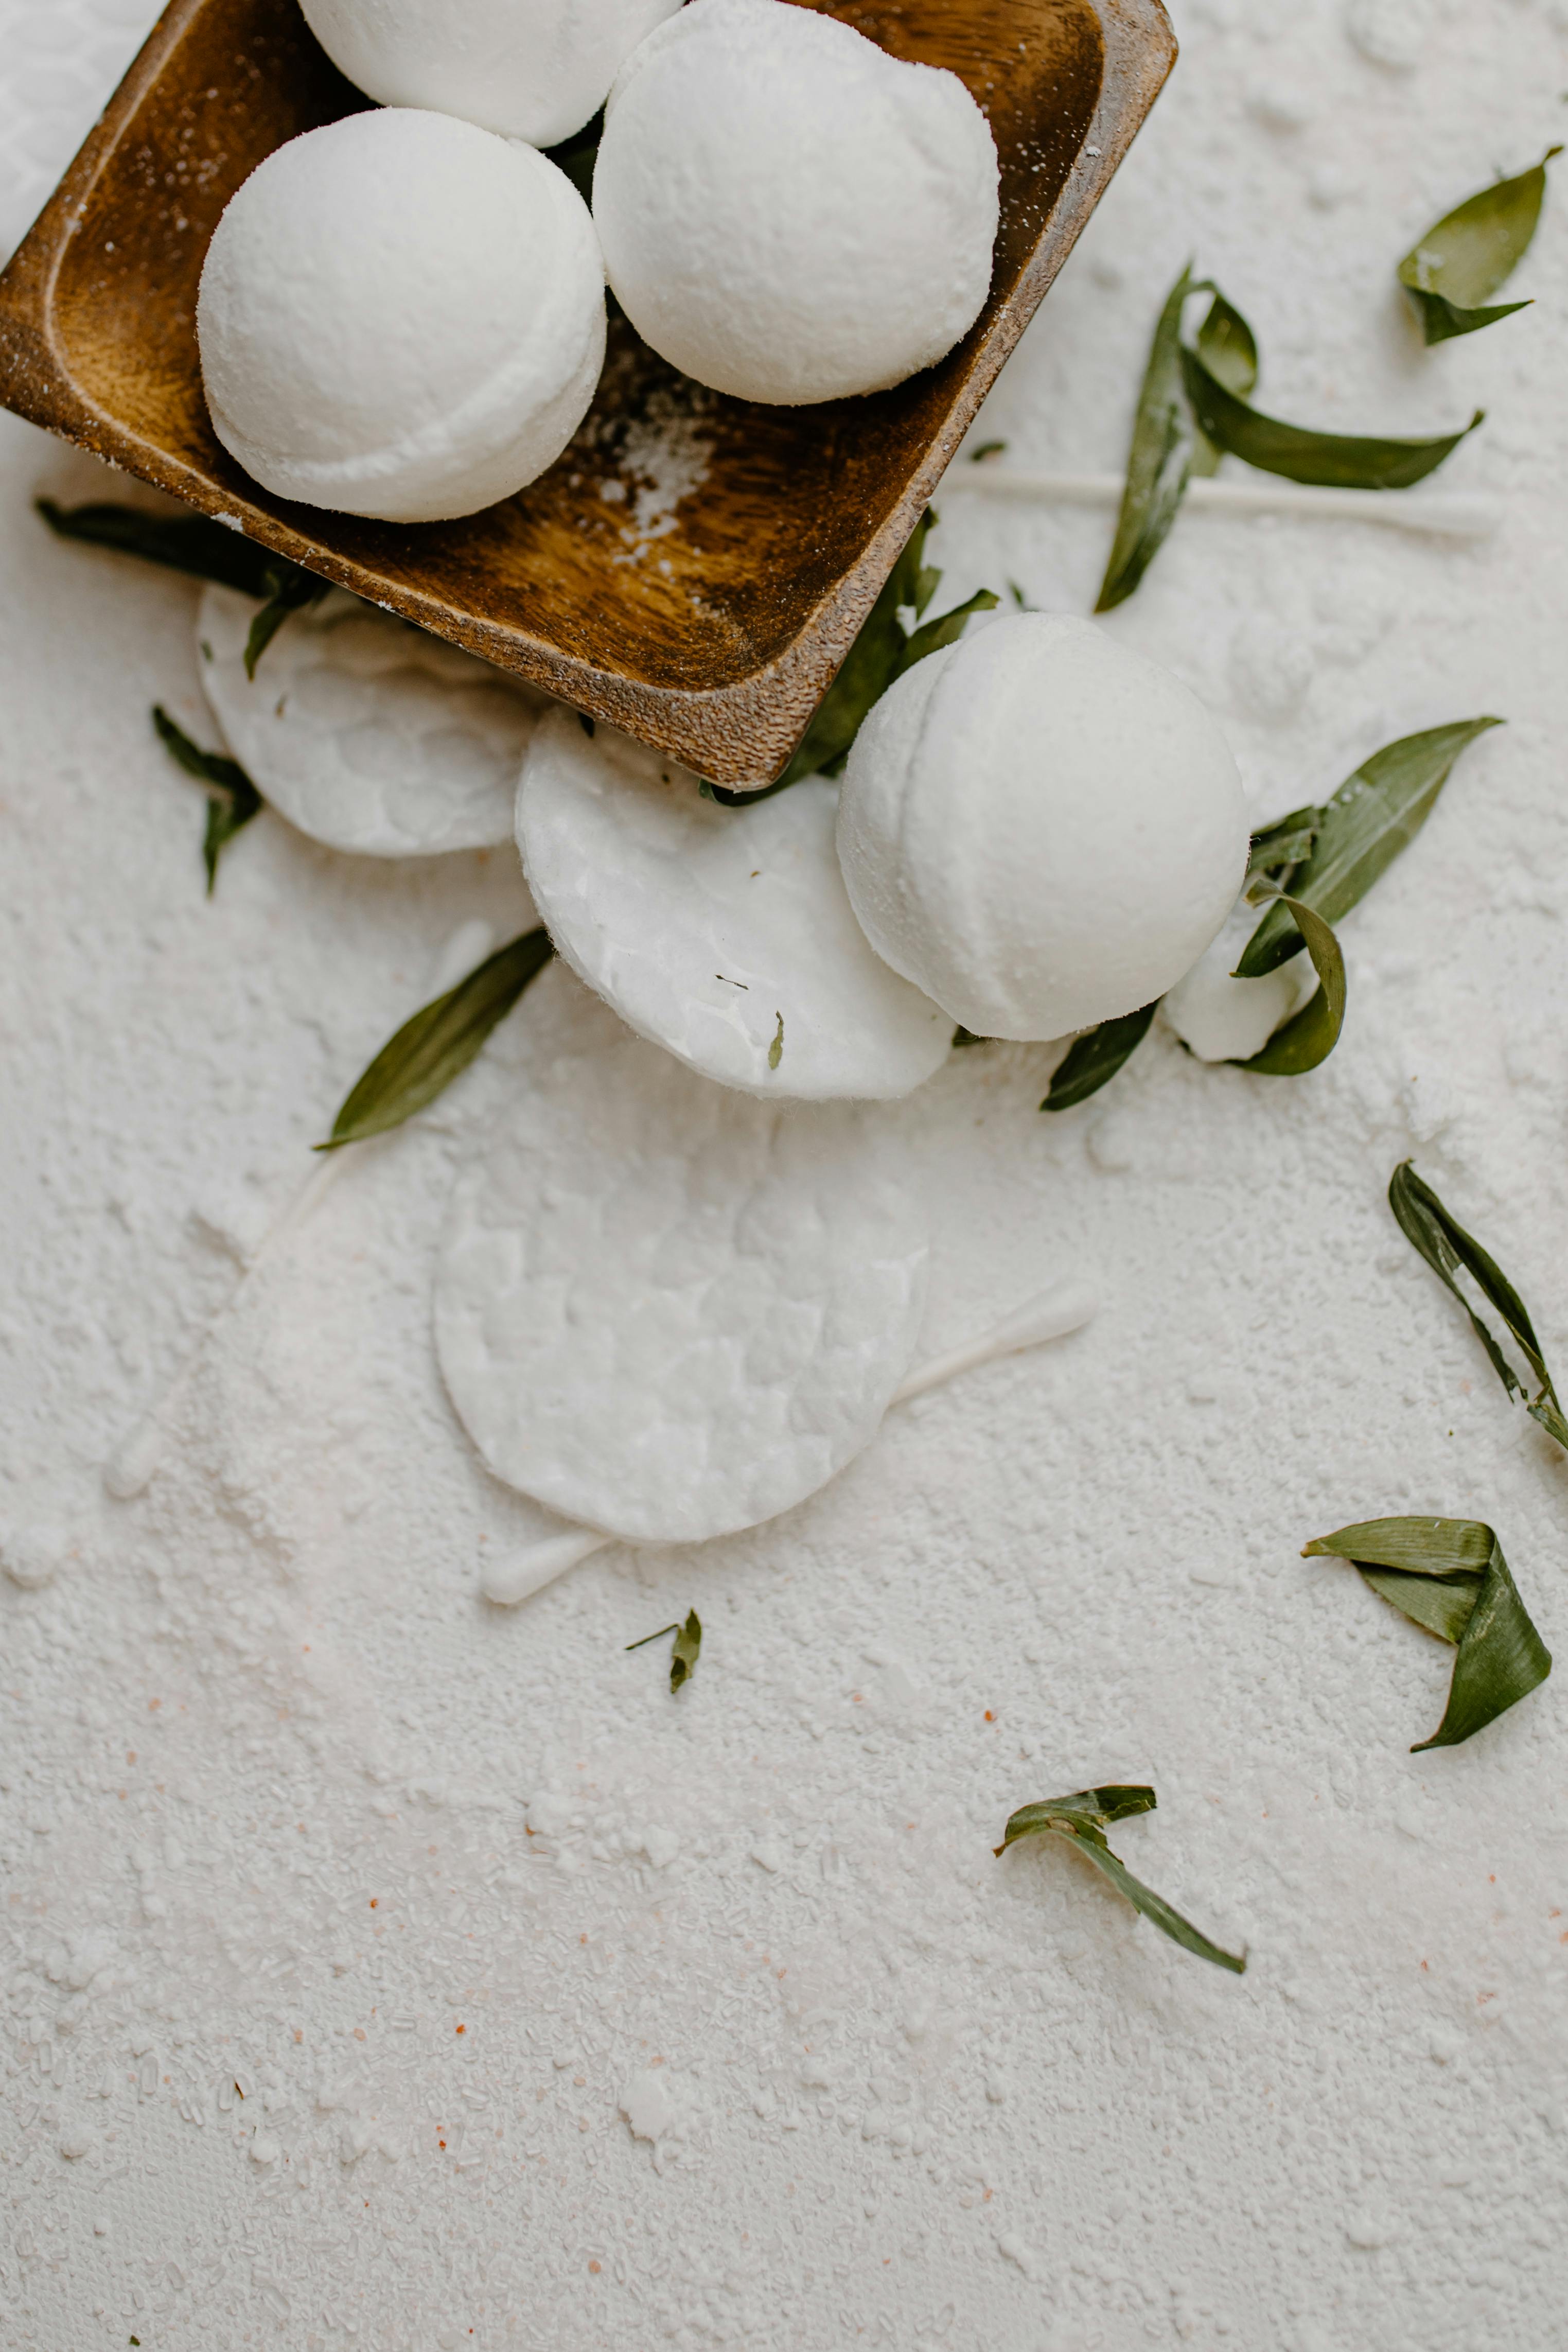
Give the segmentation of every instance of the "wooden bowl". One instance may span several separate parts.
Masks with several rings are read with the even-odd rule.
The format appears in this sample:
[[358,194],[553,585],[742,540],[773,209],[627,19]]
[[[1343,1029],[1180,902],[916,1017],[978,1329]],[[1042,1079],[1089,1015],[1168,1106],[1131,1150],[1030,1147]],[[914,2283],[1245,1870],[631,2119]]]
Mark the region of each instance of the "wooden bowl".
[[234,191],[274,148],[367,103],[329,65],[291,0],[173,0],[0,282],[0,396],[6,405],[333,581],[655,745],[711,779],[734,786],[768,780],[781,770],[982,400],[1135,134],[1176,57],[1161,0],[831,0],[831,10],[895,55],[953,68],[988,115],[1001,160],[1001,217],[991,292],[977,324],[948,358],[889,393],[802,408],[765,407],[704,392],[658,360],[617,317],[596,403],[571,446],[547,474],[517,497],[462,521],[409,526],[367,521],[273,499],[245,474],[213,436],[203,394],[193,324],[199,276],[210,235]]

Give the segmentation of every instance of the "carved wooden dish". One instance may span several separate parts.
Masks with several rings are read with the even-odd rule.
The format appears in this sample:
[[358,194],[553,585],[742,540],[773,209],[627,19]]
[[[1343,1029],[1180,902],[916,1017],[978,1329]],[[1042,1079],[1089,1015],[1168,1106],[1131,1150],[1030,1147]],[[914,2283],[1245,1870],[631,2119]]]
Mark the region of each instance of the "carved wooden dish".
[[252,538],[731,785],[768,780],[782,768],[959,441],[1136,132],[1173,62],[1176,46],[1160,0],[832,0],[831,10],[894,54],[955,69],[989,117],[1001,161],[1001,220],[990,296],[977,326],[947,359],[891,392],[807,408],[764,407],[703,392],[660,362],[618,317],[594,409],[561,460],[520,495],[464,521],[408,526],[366,521],[280,501],[254,484],[214,439],[203,397],[193,323],[198,280],[209,237],[227,201],[255,166],[286,140],[367,103],[327,62],[292,0],[173,0],[0,283],[0,398],[15,410],[210,514],[235,518]]

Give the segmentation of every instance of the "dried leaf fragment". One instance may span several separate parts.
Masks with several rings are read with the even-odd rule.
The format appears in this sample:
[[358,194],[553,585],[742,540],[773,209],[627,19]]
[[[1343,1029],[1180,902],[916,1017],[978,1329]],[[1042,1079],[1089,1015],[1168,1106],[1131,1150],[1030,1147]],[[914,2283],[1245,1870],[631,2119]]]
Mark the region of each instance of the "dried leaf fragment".
[[1171,1939],[1194,1955],[1238,1974],[1245,1972],[1246,1954],[1234,1955],[1218,1947],[1130,1873],[1110,1849],[1103,1831],[1115,1821],[1156,1809],[1155,1791],[1147,1785],[1113,1784],[1022,1807],[1008,1819],[1002,1844],[993,1851],[999,1856],[1023,1837],[1052,1834],[1076,1846],[1136,1908]]

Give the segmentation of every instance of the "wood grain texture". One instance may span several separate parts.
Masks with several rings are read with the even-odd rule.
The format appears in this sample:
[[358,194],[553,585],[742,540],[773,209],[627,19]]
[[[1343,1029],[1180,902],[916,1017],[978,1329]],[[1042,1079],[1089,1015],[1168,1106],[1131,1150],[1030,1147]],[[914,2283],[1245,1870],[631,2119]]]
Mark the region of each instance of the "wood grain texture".
[[[830,10],[896,55],[952,68],[988,115],[1001,162],[1001,218],[990,297],[974,330],[947,359],[891,392],[805,408],[774,408],[713,394],[680,377],[613,317],[606,371],[584,426],[552,469],[516,498],[463,521],[410,526],[366,521],[274,499],[215,441],[203,397],[194,331],[195,297],[207,243],[228,198],[264,157],[287,140],[366,103],[329,65],[291,0],[173,0],[0,283],[0,396],[7,405],[208,513],[233,517],[255,539],[731,785],[765,782],[783,767],[959,441],[1153,103],[1176,54],[1161,0],[834,0]],[[638,440],[674,434],[699,452],[704,471],[656,540],[635,528]]]

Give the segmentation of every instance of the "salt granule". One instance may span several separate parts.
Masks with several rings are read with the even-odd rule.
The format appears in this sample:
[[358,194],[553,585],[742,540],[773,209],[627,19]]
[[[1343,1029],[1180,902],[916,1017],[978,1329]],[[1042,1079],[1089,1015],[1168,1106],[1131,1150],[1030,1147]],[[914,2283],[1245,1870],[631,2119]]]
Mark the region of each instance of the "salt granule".
[[988,294],[998,215],[997,153],[986,119],[956,74],[893,58],[848,25],[783,0],[695,0],[651,34],[626,63],[611,90],[592,194],[611,285],[638,331],[663,357],[701,383],[746,399],[772,404],[814,403],[893,386],[942,357],[973,324]]
[[601,261],[588,211],[567,176],[531,148],[437,113],[394,109],[352,115],[293,140],[267,158],[228,204],[203,266],[197,320],[204,380],[214,426],[225,447],[269,491],[311,506],[404,522],[468,515],[517,491],[554,462],[586,414],[603,362],[605,329]]
[[562,957],[633,1029],[709,1078],[767,1097],[891,1098],[906,1094],[933,1075],[948,1054],[953,1022],[875,955],[852,913],[833,847],[837,790],[816,777],[747,808],[728,809],[703,797],[692,774],[602,724],[590,739],[575,714],[561,709],[543,720],[528,750],[517,798],[517,840],[535,901]]
[[977,1035],[1050,1039],[1135,1010],[1171,986],[1201,955],[1233,906],[1247,859],[1248,824],[1237,765],[1215,721],[1177,679],[1077,617],[1028,614],[1002,620],[904,673],[873,710],[852,750],[841,802],[837,843],[852,904],[876,951]]

